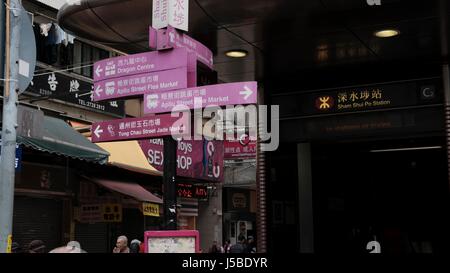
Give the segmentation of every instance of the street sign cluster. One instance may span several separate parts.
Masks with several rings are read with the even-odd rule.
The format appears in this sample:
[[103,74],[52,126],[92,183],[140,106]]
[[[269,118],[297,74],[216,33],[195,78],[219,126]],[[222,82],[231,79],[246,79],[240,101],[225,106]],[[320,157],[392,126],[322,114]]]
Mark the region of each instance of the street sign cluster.
[[[243,82],[208,85],[197,87],[197,65],[199,64],[208,69],[213,69],[213,54],[207,47],[178,30],[170,26],[156,30],[150,27],[149,44],[158,51],[154,51],[117,57],[99,61],[94,64],[94,83],[93,98],[95,102],[130,97],[144,97],[144,117],[123,119],[97,122],[92,125],[92,142],[99,142],[137,139],[141,141],[175,135],[182,137],[191,136],[190,125],[190,115],[172,113],[175,106],[181,105],[188,109],[206,108],[210,105],[219,106],[256,104],[257,100],[257,82]],[[192,175],[188,176],[207,180],[216,181],[222,179],[223,157],[223,143],[219,144],[215,141],[207,144],[215,146],[214,153],[221,153],[217,169],[208,166],[212,162],[202,162],[201,158],[192,163],[203,165],[203,177]],[[209,149],[199,149],[193,153],[202,154],[206,154]],[[208,168],[213,174],[208,180]]]

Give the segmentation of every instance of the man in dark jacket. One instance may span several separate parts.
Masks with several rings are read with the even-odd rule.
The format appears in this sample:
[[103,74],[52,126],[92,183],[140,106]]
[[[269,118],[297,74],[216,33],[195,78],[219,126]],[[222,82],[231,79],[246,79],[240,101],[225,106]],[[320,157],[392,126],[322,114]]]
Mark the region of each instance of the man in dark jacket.
[[246,240],[244,236],[242,236],[242,235],[238,237],[238,243],[230,247],[230,249],[229,253],[247,253],[245,243]]

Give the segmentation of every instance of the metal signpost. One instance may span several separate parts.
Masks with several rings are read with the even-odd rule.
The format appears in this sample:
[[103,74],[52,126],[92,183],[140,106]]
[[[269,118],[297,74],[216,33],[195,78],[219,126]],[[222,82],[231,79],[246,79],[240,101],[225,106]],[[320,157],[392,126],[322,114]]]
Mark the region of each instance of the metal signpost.
[[0,217],[0,253],[10,253],[12,241],[12,229],[15,176],[16,140],[17,114],[17,106],[19,87],[19,44],[21,29],[21,15],[24,11],[18,0],[6,0],[6,36],[5,81],[3,96],[4,98],[3,109],[2,132],[2,142],[1,151],[2,159],[0,163],[0,206],[1,210]]

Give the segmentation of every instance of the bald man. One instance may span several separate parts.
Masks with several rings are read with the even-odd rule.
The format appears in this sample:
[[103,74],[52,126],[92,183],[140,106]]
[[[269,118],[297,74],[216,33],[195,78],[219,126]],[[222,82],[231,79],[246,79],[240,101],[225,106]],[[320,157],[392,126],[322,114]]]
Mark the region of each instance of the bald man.
[[122,235],[117,238],[116,246],[113,250],[113,253],[130,253],[130,250],[128,246],[128,241],[127,237]]

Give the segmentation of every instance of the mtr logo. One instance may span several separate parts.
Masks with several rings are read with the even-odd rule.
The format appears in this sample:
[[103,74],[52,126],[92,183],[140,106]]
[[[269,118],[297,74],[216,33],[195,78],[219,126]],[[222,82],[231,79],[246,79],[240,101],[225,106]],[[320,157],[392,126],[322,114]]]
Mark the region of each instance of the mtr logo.
[[333,108],[334,104],[334,100],[333,97],[329,96],[321,96],[317,98],[315,102],[315,106],[318,110],[325,111],[330,109]]

